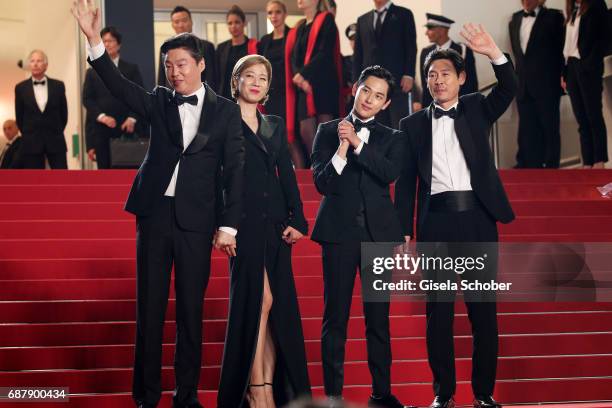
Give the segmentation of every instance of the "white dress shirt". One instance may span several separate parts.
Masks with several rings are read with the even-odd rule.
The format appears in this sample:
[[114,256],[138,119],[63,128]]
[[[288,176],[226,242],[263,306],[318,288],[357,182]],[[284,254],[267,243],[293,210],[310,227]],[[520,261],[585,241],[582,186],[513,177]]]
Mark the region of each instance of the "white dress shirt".
[[572,25],[571,20],[566,26],[566,32],[564,48],[563,54],[566,62],[570,57],[581,58],[578,45],[579,35],[581,17],[579,14]]
[[[179,114],[182,126],[183,148],[184,152],[196,136],[201,117],[205,94],[205,87],[202,85],[197,91],[189,95],[184,95],[187,97],[192,95],[196,95],[198,99],[197,105],[192,105],[188,103],[184,103],[178,107]],[[180,162],[179,160],[176,165],[171,179],[164,194],[165,196],[174,197]],[[103,43],[100,43],[94,47],[87,46],[88,55],[92,61],[100,57],[104,54],[105,50]],[[218,229],[234,236],[237,234],[237,230],[233,228],[223,226]]]
[[540,11],[540,7],[537,7],[534,11],[536,15],[535,17],[528,16],[528,17],[523,16],[522,19],[520,29],[520,43],[523,53],[526,53],[527,46],[529,41],[532,30],[537,17]]
[[[354,154],[359,155],[362,150],[364,145],[368,143],[370,134],[370,130],[364,126],[356,135],[362,140],[356,149],[355,147]],[[347,163],[347,160],[341,157],[336,153],[332,158],[332,163],[338,175],[342,174],[343,170]],[[367,123],[375,119],[375,116],[361,122]],[[358,119],[352,112],[351,115],[353,121]]]
[[450,47],[452,43],[452,41],[450,38],[447,42],[441,45],[437,45],[436,43],[436,50],[448,50]]
[[39,82],[32,77],[33,87],[35,99],[38,106],[41,112],[44,112],[46,105],[48,101],[48,78],[45,76],[40,80],[45,82],[44,85],[34,85],[34,81]]
[[377,13],[375,12],[382,13],[380,23],[383,24],[387,14],[388,10],[390,7],[392,3],[390,0],[387,4],[379,9],[375,9],[374,14],[374,19],[373,24],[374,30],[376,27]]
[[[468,167],[456,133],[454,119],[448,116],[442,116],[437,119],[432,115],[432,169],[431,192],[432,195],[448,191],[467,191],[472,190],[471,181],[471,175]],[[503,55],[492,62],[495,65],[501,65],[508,62],[507,56]],[[458,102],[447,110],[457,108]],[[435,107],[444,110],[441,106],[435,103]]]

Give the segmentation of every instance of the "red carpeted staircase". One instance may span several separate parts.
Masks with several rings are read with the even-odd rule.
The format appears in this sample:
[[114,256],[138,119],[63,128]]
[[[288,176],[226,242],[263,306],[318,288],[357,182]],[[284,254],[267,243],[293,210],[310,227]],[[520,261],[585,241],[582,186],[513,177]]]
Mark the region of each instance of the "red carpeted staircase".
[[[130,171],[0,171],[0,386],[69,387],[70,397],[69,407],[131,407],[131,371],[135,325],[135,229],[133,217],[121,210],[134,174]],[[612,400],[612,303],[509,303],[499,305],[500,353],[496,398],[506,403],[528,403]],[[601,198],[594,187],[612,181],[612,171],[567,170],[559,171],[502,171],[502,177],[518,218],[512,224],[499,226],[502,241],[612,242],[612,201]],[[424,304],[396,303],[392,304],[393,390],[402,400],[424,406],[433,398],[424,338]],[[319,336],[323,304],[320,247],[307,239],[295,246],[293,264],[303,320],[310,373],[315,395],[323,394]],[[219,253],[214,253],[212,274],[205,300],[204,341],[200,397],[205,406],[214,407],[228,303],[228,261]],[[364,403],[370,392],[360,294],[356,286],[347,349],[345,398]],[[459,403],[470,403],[471,337],[464,305],[458,304],[455,328]],[[173,389],[174,300],[169,302],[163,354],[163,389]],[[306,214],[312,226],[320,198],[313,185],[309,170],[298,174]],[[161,406],[169,406],[169,393],[164,393]],[[38,406],[24,403],[17,407]],[[0,402],[0,407],[13,405]]]

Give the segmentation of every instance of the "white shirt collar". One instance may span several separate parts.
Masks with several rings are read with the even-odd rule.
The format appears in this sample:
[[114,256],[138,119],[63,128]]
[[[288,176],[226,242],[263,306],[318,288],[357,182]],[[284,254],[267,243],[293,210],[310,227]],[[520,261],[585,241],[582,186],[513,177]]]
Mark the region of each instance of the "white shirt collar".
[[[537,17],[541,9],[540,5],[539,7],[538,5],[534,10],[536,17]],[[524,12],[528,12],[527,11],[523,9]]]
[[116,65],[114,66],[118,66],[119,61],[120,57],[118,55],[117,57],[112,59],[112,62]]
[[388,11],[388,10],[392,3],[392,1],[389,1],[386,5],[379,9],[375,9],[376,11],[381,12]]
[[359,120],[364,123],[367,123],[375,119],[375,117],[372,117],[366,120],[363,120],[359,118],[352,112],[350,114],[353,121],[353,122],[358,119]]
[[441,49],[444,50],[449,49],[452,43],[452,39],[449,39],[448,41],[440,46],[439,46],[436,44],[437,49]]

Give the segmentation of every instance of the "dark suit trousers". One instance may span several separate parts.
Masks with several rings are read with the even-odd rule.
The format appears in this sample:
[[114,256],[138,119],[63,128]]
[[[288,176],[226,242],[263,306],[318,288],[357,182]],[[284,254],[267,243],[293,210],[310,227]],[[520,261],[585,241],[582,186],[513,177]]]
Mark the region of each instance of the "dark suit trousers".
[[[437,256],[483,256],[473,245],[461,244],[473,242],[497,242],[498,238],[496,222],[482,208],[460,212],[429,212],[418,237],[419,242],[455,243],[447,247],[448,253]],[[443,298],[436,298],[440,292],[435,295],[430,292],[426,306],[426,315],[427,319],[426,338],[429,362],[433,376],[433,387],[435,394],[447,399],[455,394],[456,386],[455,362],[453,336],[454,304],[454,293],[445,293]],[[475,395],[492,395],[495,382],[498,351],[498,331],[495,301],[470,300],[469,294],[464,294],[473,335],[472,376],[472,388]],[[446,276],[447,273],[434,272],[425,278],[443,282],[447,279],[455,279],[457,276]],[[488,262],[494,261],[496,271],[497,253],[488,253]],[[450,271],[450,275],[455,275],[455,271]]]
[[45,169],[45,155],[51,169],[67,169],[67,163],[66,152],[60,152],[58,153],[51,153],[29,154],[23,154],[22,159],[23,169]]
[[135,401],[156,405],[161,397],[161,363],[164,319],[167,305],[173,263],[175,272],[176,312],[176,338],[175,367],[176,387],[174,395],[174,406],[184,406],[197,401],[197,388],[200,374],[202,339],[202,310],[204,294],[209,279],[212,235],[198,232],[184,231],[176,222],[174,198],[165,197],[160,205],[151,216],[137,218],[137,314],[136,345],[133,384],[133,397]]
[[569,58],[567,70],[567,88],[572,106],[579,128],[583,164],[590,165],[595,163],[608,161],[606,128],[602,111],[602,94],[603,86],[601,73],[586,71],[582,66],[581,61],[575,58]]
[[526,92],[523,98],[517,99],[519,117],[517,165],[521,168],[558,168],[560,163],[560,96],[540,96],[536,99],[527,93]]
[[[356,241],[339,243],[322,243],[323,276],[324,280],[324,312],[322,330],[322,358],[325,394],[329,396],[338,396],[342,395],[344,372],[345,345],[347,336],[347,328],[357,267],[360,267],[361,253],[361,243],[358,239],[361,235],[362,241],[372,241],[368,233],[363,229],[352,236],[357,237]],[[369,371],[372,375],[373,393],[378,396],[387,396],[390,392],[390,377],[391,355],[389,323],[389,302],[363,302],[363,308],[365,319]]]

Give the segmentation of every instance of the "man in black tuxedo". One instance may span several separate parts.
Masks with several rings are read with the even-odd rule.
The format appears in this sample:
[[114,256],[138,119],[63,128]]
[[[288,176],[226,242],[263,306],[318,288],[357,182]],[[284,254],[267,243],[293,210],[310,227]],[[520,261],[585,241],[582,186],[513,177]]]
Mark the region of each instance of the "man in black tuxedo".
[[451,27],[454,21],[444,16],[426,13],[427,20],[426,27],[426,34],[432,45],[421,50],[420,58],[420,68],[422,91],[421,106],[427,108],[433,100],[427,89],[427,77],[423,70],[423,66],[426,58],[432,51],[442,49],[452,49],[458,52],[462,57],[465,62],[465,68],[466,78],[465,82],[460,88],[459,96],[471,93],[478,92],[478,81],[474,56],[473,51],[463,43],[458,43],[451,40],[448,34]]
[[68,120],[68,113],[64,82],[53,79],[45,75],[48,65],[48,58],[42,50],[33,50],[28,57],[29,67],[32,77],[17,84],[15,88],[15,104],[16,120],[23,137],[21,150],[23,167],[31,169],[44,169],[46,157],[51,169],[67,169],[66,144],[63,133]]
[[[322,330],[322,356],[325,393],[331,399],[341,399],[343,386],[343,372],[346,336],[356,270],[360,266],[361,242],[402,242],[402,234],[398,218],[390,197],[389,186],[399,176],[403,157],[401,133],[376,122],[375,117],[380,111],[388,108],[391,102],[394,83],[393,74],[379,66],[365,68],[353,87],[352,92],[355,97],[352,113],[346,118],[334,120],[320,125],[315,138],[312,156],[314,182],[318,191],[324,196],[319,208],[311,238],[322,245],[322,251],[325,305]],[[389,325],[389,301],[383,302],[364,302],[368,361],[373,383],[373,392],[368,405],[377,407],[400,408],[404,406],[391,394],[390,383],[391,351]]]
[[392,102],[389,108],[381,112],[378,119],[388,126],[396,129],[401,118],[408,114],[409,110],[408,93],[412,90],[414,83],[417,48],[416,41],[416,30],[413,13],[409,9],[395,5],[389,0],[374,0],[375,9],[360,16],[357,21],[357,28],[353,61],[353,80],[357,79],[364,68],[374,65],[379,65],[390,71],[393,75],[396,83],[400,84],[401,91],[394,94]]
[[509,27],[510,38],[519,82],[517,101],[519,116],[517,168],[558,168],[560,163],[560,101],[562,90],[559,79],[563,72],[564,63],[563,50],[565,37],[564,30],[564,17],[560,11],[540,6],[538,0],[521,0],[523,9],[513,14]]
[[[497,221],[506,223],[514,219],[514,215],[499,177],[488,142],[489,128],[507,109],[515,95],[517,86],[513,66],[485,30],[469,23],[462,34],[472,51],[488,56],[492,62],[498,83],[487,97],[477,93],[459,97],[459,89],[466,79],[463,59],[455,50],[438,50],[429,55],[423,70],[428,74],[428,88],[434,98],[434,104],[402,120],[399,128],[406,133],[407,148],[402,173],[396,185],[396,203],[406,243],[414,236],[413,223],[416,191],[418,180],[417,217],[416,233],[419,242],[456,243],[448,246],[456,253],[455,248],[479,252],[478,245],[464,245],[473,242],[493,243],[495,249],[488,254],[487,273],[494,277],[497,266]],[[454,291],[449,293],[450,297],[437,301],[438,292],[427,293],[427,343],[429,363],[433,374],[435,399],[430,407],[455,407],[453,397],[456,385],[453,344]],[[472,299],[464,292],[474,339],[472,386],[475,398],[474,407],[500,407],[492,398],[496,373],[498,338],[495,297]]]
[[0,169],[20,168],[20,163],[19,154],[22,140],[19,134],[19,130],[15,120],[10,119],[3,122],[3,132],[7,140],[7,144],[0,150]]
[[[97,162],[98,169],[109,169],[112,165],[110,146],[110,139],[114,137],[120,137],[122,133],[134,134],[137,120],[134,113],[123,103],[113,96],[93,69],[89,68],[86,74],[83,90],[83,103],[87,110],[87,120],[88,124],[86,133],[87,153],[90,159]],[[120,58],[120,52],[122,37],[115,27],[105,27],[100,34],[108,55],[124,77],[137,84],[143,86],[142,78],[138,66]]]
[[[215,47],[213,43],[203,39],[198,39],[200,48],[206,64],[206,68],[201,75],[201,81],[206,82],[208,86],[216,92],[218,92],[217,85],[215,81],[216,76]],[[176,6],[171,13],[171,25],[177,35],[184,33],[192,33],[192,28],[193,24],[190,10],[182,6]],[[162,53],[160,52],[157,81],[158,85],[172,88],[172,84],[166,78],[164,63]]]
[[211,243],[229,255],[235,256],[235,237],[240,219],[244,161],[244,144],[239,106],[234,103],[216,95],[212,89],[201,82],[200,75],[206,66],[199,49],[197,36],[186,33],[166,41],[162,47],[167,76],[172,82],[174,91],[158,86],[150,93],[122,76],[105,51],[100,35],[100,13],[91,0],[81,0],[72,9],[82,31],[88,38],[90,63],[112,94],[138,115],[151,122],[151,135],[149,149],[132,186],[125,208],[136,216],[137,236],[137,324],[133,387],[133,398],[140,407],[155,407],[161,396],[161,363],[164,320],[173,264],[175,273],[176,313],[176,334],[174,407],[200,407],[197,394],[201,363],[203,297],[210,273]]

